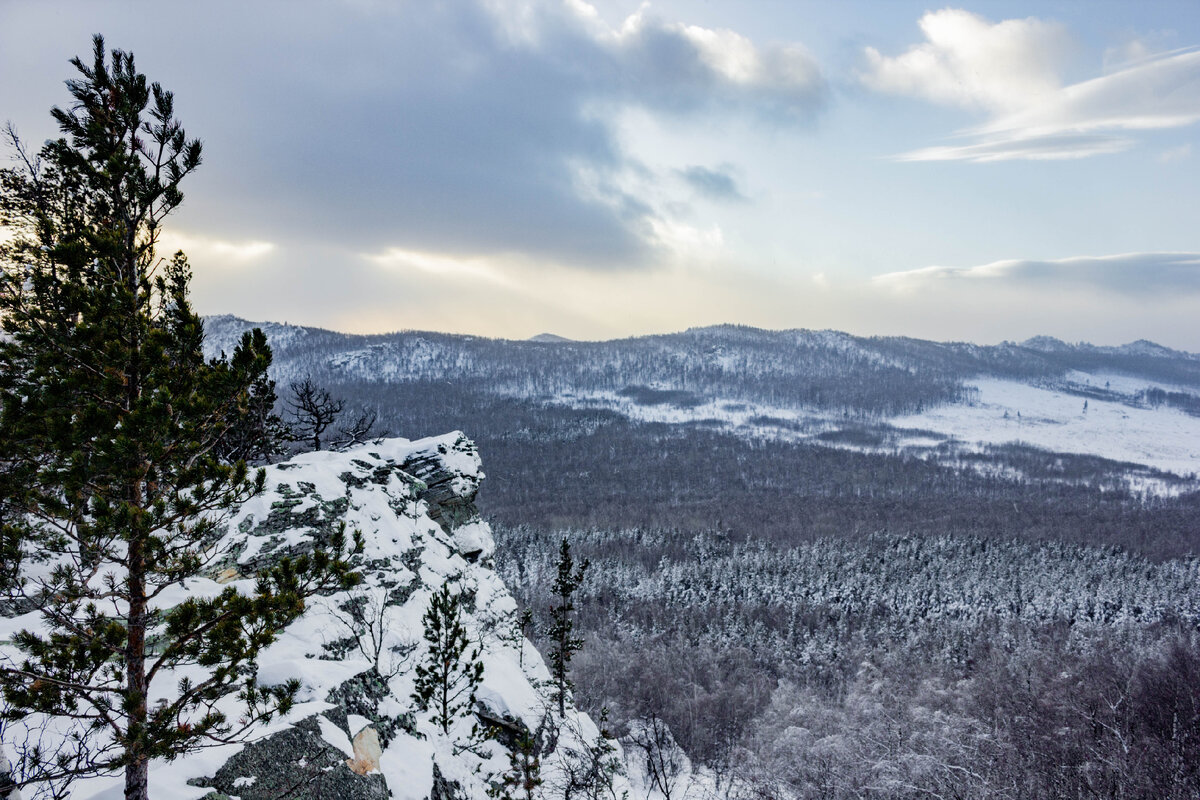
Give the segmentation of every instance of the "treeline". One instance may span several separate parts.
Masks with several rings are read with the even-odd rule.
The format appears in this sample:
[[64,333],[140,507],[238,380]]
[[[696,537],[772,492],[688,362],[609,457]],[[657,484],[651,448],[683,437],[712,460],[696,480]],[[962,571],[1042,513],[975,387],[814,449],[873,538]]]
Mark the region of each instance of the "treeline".
[[350,337],[326,332],[302,333],[288,329],[292,344],[278,347],[282,355],[275,372],[281,382],[311,374],[322,382],[354,385],[415,383],[430,388],[449,381],[488,394],[539,400],[571,394],[637,392],[638,387],[661,386],[680,393],[685,403],[692,396],[753,402],[784,407],[806,406],[865,414],[894,414],[918,411],[933,404],[958,400],[963,390],[957,376],[930,371],[919,374],[898,364],[809,344],[740,349],[727,354],[722,346],[691,342],[671,347],[648,341],[554,344],[457,337],[433,334],[397,334],[386,337]]
[[1138,399],[1152,407],[1166,406],[1180,410],[1192,415],[1200,415],[1200,397],[1192,393],[1176,391],[1167,391],[1160,388],[1150,387],[1139,393]]
[[[591,560],[591,575],[579,598],[580,626],[589,644],[576,660],[576,683],[584,706],[610,708],[623,725],[660,719],[689,756],[731,787],[754,788],[758,796],[841,797],[1190,797],[1196,789],[1200,747],[1200,592],[1200,561],[1191,557],[1154,563],[1119,549],[960,536],[823,539],[791,546],[735,539],[724,533],[629,529],[569,532],[579,554]],[[552,572],[552,544],[561,532],[497,527],[498,561],[506,584],[541,618]]]
[[[987,458],[959,470],[906,454],[864,453],[812,445],[749,441],[701,427],[639,424],[600,414],[546,412],[539,423],[522,425],[517,417],[508,435],[479,437],[492,476],[481,491],[480,506],[501,523],[555,527],[616,528],[636,526],[703,530],[715,528],[738,535],[786,543],[823,537],[853,540],[877,533],[926,535],[952,533],[1122,546],[1158,558],[1200,551],[1200,495],[1138,498],[1124,489],[1117,477],[1090,484],[1088,476],[1111,475],[1112,463],[1014,449],[997,449],[987,472],[976,469]],[[1004,467],[1009,463],[1038,473],[1037,480],[1011,477]]]

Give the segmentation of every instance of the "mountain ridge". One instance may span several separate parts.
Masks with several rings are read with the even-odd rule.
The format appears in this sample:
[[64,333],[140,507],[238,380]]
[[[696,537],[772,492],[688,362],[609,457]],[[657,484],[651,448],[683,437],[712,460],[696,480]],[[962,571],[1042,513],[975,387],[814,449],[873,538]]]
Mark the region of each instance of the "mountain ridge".
[[1004,340],[993,345],[979,344],[964,340],[946,340],[924,339],[899,334],[861,336],[832,328],[816,329],[799,327],[791,328],[765,328],[738,323],[715,323],[711,325],[695,326],[672,332],[642,334],[604,339],[577,339],[546,332],[522,339],[419,329],[404,329],[358,334],[312,325],[301,325],[284,322],[248,320],[233,314],[217,314],[204,317],[205,323],[213,322],[222,327],[229,325],[242,329],[257,327],[301,330],[347,337],[371,339],[399,336],[428,336],[520,344],[533,343],[599,345],[723,332],[747,332],[766,335],[831,334],[864,341],[911,342],[949,347],[997,348],[1017,346],[1032,350],[1051,351],[1055,349],[1137,354],[1156,354],[1200,360],[1200,353],[1173,348],[1145,339],[1139,339],[1120,345],[1099,345],[1084,341],[1072,343],[1047,335],[1036,335],[1019,342]]
[[[973,456],[990,448],[1010,446],[1107,459],[1119,465],[1140,465],[1150,472],[1129,472],[1128,485],[1140,491],[1180,492],[1180,486],[1159,473],[1187,476],[1200,471],[1200,357],[1141,340],[1116,347],[1067,343],[1048,337],[989,345],[895,337],[858,337],[839,331],[769,331],[742,325],[720,325],[604,342],[531,342],[424,332],[358,335],[267,323],[265,329],[275,351],[274,375],[286,392],[287,383],[310,375],[389,423],[408,428],[406,407],[444,408],[448,388],[460,396],[463,409],[498,405],[572,409],[584,415],[606,413],[644,424],[707,425],[753,440],[766,438],[880,452],[900,451],[948,465],[985,469]],[[251,323],[229,316],[208,319],[210,347],[228,349]],[[496,414],[476,410],[446,421],[484,436],[503,436]]]

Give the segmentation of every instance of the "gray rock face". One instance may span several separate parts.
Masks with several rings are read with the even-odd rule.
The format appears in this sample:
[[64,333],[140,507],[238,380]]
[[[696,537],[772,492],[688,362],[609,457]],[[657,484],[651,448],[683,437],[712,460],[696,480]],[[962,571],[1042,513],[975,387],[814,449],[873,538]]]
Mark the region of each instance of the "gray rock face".
[[479,518],[474,503],[482,475],[465,475],[456,471],[447,464],[447,456],[452,455],[470,458],[477,458],[476,446],[460,432],[453,442],[443,441],[435,449],[417,453],[402,464],[401,469],[421,482],[425,487],[418,492],[418,497],[429,505],[428,516],[438,522],[448,534],[461,525]]
[[[325,700],[335,705],[343,721],[350,715],[356,715],[369,719],[376,730],[382,745],[386,746],[394,737],[397,732],[402,730],[410,733],[415,729],[412,715],[389,716],[380,712],[379,708],[382,701],[387,697],[388,689],[386,682],[375,670],[369,670],[345,682],[330,692]],[[348,733],[352,735],[358,732],[347,728]]]
[[390,796],[383,776],[379,774],[357,775],[347,764],[347,754],[330,744],[322,736],[316,716],[302,720],[294,726],[247,746],[234,756],[209,781],[197,780],[196,785],[213,787],[216,791],[205,797],[215,800],[221,796],[235,796],[245,800],[277,800],[282,797],[298,800],[387,800]]
[[447,780],[444,776],[436,763],[433,767],[433,786],[428,800],[466,800],[466,795],[458,782]]

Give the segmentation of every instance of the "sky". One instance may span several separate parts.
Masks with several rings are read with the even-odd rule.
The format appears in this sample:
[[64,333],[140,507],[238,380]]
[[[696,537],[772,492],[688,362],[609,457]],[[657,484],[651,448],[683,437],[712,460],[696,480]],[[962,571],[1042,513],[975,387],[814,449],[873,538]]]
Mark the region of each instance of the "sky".
[[1200,4],[1192,2],[978,2],[941,6],[895,0],[607,0],[360,0],[225,2],[0,0],[0,117],[32,143],[57,135],[48,109],[66,103],[71,56],[89,53],[92,33],[135,55],[139,69],[171,91],[187,133],[204,141],[205,164],[182,185],[187,199],[163,230],[163,251],[186,250],[194,270],[193,299],[199,311],[362,332],[420,329],[519,338],[547,332],[578,339],[611,338],[726,323],[992,343],[1041,335],[1112,345],[1143,338],[1200,352]]

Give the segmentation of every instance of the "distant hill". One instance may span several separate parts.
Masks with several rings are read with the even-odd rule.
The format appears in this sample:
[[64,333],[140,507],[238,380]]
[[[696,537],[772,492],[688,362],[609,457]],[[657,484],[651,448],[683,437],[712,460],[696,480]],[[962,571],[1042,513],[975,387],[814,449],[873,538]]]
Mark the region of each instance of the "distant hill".
[[[414,331],[364,336],[221,316],[206,320],[209,349],[230,351],[243,331],[257,324],[267,333],[275,352],[275,375],[282,387],[306,374],[335,389],[357,406],[374,410],[396,432],[423,434],[460,427],[484,440],[527,427],[526,416],[553,408],[584,415],[609,414],[638,424],[696,426],[751,439],[801,443],[879,453],[906,453],[941,464],[1027,476],[1029,471],[974,456],[983,449],[1012,446],[1107,460],[1106,476],[1123,475],[1125,487],[1160,492],[1181,490],[1165,473],[1188,480],[1200,468],[1200,356],[1143,341],[1115,347],[1068,343],[1048,337],[990,345],[890,337],[861,337],[830,330],[766,330],[733,324],[696,328],[677,333],[595,342],[572,341],[546,333],[525,341]],[[444,416],[416,418],[412,409],[433,407]],[[453,387],[458,403],[447,402],[446,387]]]

